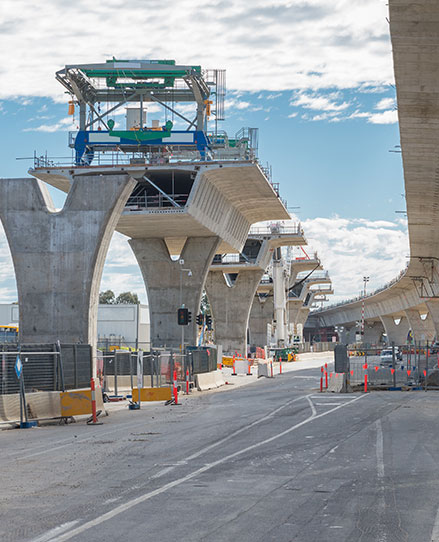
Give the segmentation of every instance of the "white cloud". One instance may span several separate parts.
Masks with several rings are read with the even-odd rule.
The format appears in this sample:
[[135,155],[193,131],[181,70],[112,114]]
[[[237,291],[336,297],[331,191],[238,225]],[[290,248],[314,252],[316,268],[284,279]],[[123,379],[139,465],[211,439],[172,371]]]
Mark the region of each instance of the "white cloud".
[[391,97],[381,99],[375,106],[375,109],[380,110],[387,110],[395,107],[396,106],[396,102],[395,98]]
[[[268,4],[265,0],[235,0],[221,4],[217,0],[203,3],[198,0],[189,0],[180,3],[170,0],[127,0],[122,6],[118,0],[95,0],[92,5],[82,0],[68,3],[52,0],[41,1],[36,12],[32,0],[2,0],[2,22],[0,26],[0,48],[9,53],[3,56],[0,77],[0,98],[13,98],[30,95],[50,96],[59,101],[67,100],[62,88],[54,79],[54,73],[67,64],[97,62],[110,58],[171,58],[180,63],[199,64],[206,68],[226,68],[228,88],[255,91],[266,90],[272,92],[294,89],[351,88],[361,87],[364,92],[374,91],[393,81],[393,74],[388,24],[386,20],[388,9],[384,0],[336,0],[274,0]],[[109,29],[117,29],[117,39]],[[147,27],[147,32],[136,31]]]
[[378,124],[394,124],[398,122],[398,114],[396,110],[388,110],[381,113],[370,114],[368,120],[369,123]]
[[25,128],[24,127],[23,132],[47,132],[51,133],[61,131],[65,132],[69,125],[71,130],[75,130],[77,125],[73,121],[73,117],[69,116],[62,119],[52,124],[42,124],[38,126]]
[[324,111],[334,111],[332,112],[342,111],[348,108],[350,104],[348,102],[336,103],[333,99],[338,97],[338,93],[333,93],[326,96],[314,94],[299,93],[290,101],[290,105],[298,107],[299,106],[308,109]]

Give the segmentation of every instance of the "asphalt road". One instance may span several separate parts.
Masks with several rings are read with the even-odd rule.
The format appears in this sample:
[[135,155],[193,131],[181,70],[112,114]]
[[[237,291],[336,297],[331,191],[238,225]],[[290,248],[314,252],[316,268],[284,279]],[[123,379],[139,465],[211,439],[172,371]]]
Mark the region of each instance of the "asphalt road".
[[439,541],[439,425],[437,392],[382,392],[344,395],[318,394],[319,369],[284,374],[243,387],[182,400],[181,407],[149,406],[139,411],[115,410],[101,426],[89,427],[82,421],[70,426],[48,426],[30,430],[0,431],[0,541],[62,542],[67,541],[147,541],[270,542]]

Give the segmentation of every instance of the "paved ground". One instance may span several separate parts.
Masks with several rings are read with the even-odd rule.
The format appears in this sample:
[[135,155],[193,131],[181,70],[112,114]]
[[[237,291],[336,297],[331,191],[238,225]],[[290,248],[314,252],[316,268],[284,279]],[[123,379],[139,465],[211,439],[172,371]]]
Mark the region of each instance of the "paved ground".
[[381,392],[365,395],[318,395],[319,369],[283,373],[274,379],[262,379],[247,386],[185,399],[179,407],[151,406],[140,411],[114,410],[102,426],[88,427],[82,422],[68,426],[51,426],[25,431],[0,431],[0,540],[5,541],[113,541],[123,539],[146,541],[270,542],[439,541],[439,443],[438,392]]

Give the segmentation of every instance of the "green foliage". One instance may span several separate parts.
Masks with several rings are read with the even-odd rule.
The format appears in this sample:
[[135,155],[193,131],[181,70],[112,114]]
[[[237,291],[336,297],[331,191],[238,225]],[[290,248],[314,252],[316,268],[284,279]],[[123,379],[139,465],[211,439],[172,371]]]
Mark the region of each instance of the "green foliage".
[[140,302],[136,293],[128,292],[124,292],[117,296],[117,297],[115,301],[116,304],[140,304]]
[[104,292],[100,292],[99,297],[99,303],[102,304],[114,304],[115,302],[115,295],[113,291],[112,290],[108,290]]

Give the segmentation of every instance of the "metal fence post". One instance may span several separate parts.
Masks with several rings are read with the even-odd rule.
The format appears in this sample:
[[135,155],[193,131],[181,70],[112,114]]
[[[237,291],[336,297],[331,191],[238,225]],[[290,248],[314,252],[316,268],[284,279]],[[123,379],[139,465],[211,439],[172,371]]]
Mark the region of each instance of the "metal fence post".
[[392,359],[393,377],[393,387],[396,387],[396,375],[395,356],[395,344],[393,340],[392,343]]
[[114,355],[114,395],[117,396],[118,394],[117,380],[118,364],[118,360],[117,353],[115,350]]

